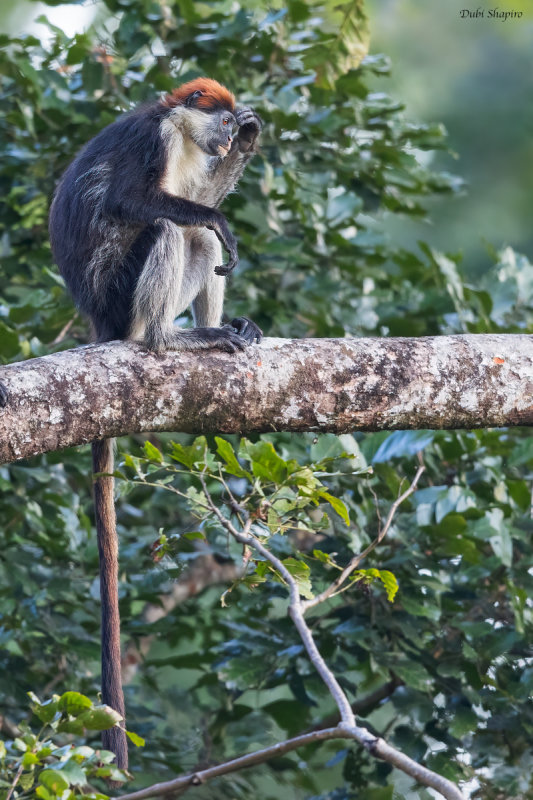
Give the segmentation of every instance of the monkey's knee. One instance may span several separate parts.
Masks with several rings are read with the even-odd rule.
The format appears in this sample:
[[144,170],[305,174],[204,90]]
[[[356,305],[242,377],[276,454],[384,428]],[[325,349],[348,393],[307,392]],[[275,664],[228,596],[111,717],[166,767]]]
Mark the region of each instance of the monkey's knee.
[[214,231],[204,228],[196,228],[194,229],[189,229],[186,242],[185,262],[188,270],[192,268],[197,275],[202,272],[207,275],[211,274],[215,265],[221,264],[223,259],[222,252],[222,247]]

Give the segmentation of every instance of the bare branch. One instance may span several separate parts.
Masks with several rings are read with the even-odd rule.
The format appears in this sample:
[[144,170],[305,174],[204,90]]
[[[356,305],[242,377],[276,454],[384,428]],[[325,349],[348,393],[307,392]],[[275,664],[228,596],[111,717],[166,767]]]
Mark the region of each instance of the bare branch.
[[[145,800],[154,796],[162,797],[170,794],[180,796],[190,789],[202,785],[215,778],[261,764],[304,746],[332,739],[354,739],[359,742],[358,730],[342,724],[334,728],[325,729],[302,735],[209,768],[184,775],[166,782],[153,785],[135,792],[122,795],[116,800]],[[385,743],[382,739],[367,734],[369,741],[361,742],[371,754],[397,767],[423,785],[435,789],[447,800],[465,800],[464,796],[453,783],[422,766]]]
[[9,788],[6,796],[6,800],[10,800],[11,797],[17,785],[17,784],[21,777],[24,767],[22,761],[13,779],[12,783]]
[[533,424],[533,339],[526,335],[468,335],[420,338],[267,340],[236,355],[213,351],[152,354],[137,344],[120,342],[86,346],[0,368],[0,380],[7,386],[10,401],[0,410],[0,464],[97,439],[133,433],[161,431],[247,433],[275,430],[341,432],[360,430],[470,428]]
[[[243,544],[252,546],[269,562],[284,579],[289,588],[290,599],[289,604],[289,613],[296,627],[311,660],[328,689],[340,711],[341,719],[348,725],[355,727],[355,718],[345,694],[317,648],[311,632],[304,619],[302,609],[298,584],[283,563],[256,537],[250,533],[251,525],[251,519],[247,520],[241,533],[233,525],[221,512],[214,503],[207,488],[204,478],[200,476],[203,491],[211,510],[223,526],[235,539]],[[369,735],[365,730],[361,729],[362,738]]]
[[391,506],[384,525],[380,530],[377,536],[365,549],[362,553],[354,556],[336,579],[323,592],[311,599],[302,602],[302,606],[304,613],[314,607],[341,591],[344,583],[361,562],[383,539],[389,530],[397,510],[403,501],[413,494],[420,478],[425,469],[425,466],[420,466],[408,489],[401,494],[394,502]]
[[434,789],[448,800],[465,800],[464,796],[457,786],[450,781],[414,761],[385,742],[383,739],[379,738],[375,746],[370,752],[377,757],[398,768],[412,777],[423,785]]
[[132,793],[122,795],[116,800],[142,800],[156,796],[164,796],[168,794],[180,795],[189,789],[204,784],[217,777],[264,763],[273,758],[279,757],[297,748],[325,740],[339,738],[350,738],[349,733],[337,728],[327,729],[302,735],[240,757],[224,763],[194,773],[190,773],[164,783],[160,783]]
[[[371,754],[392,764],[413,777],[425,786],[434,788],[449,800],[464,800],[463,796],[454,784],[409,758],[380,738],[375,736],[365,728],[357,725],[353,711],[346,695],[316,646],[312,633],[304,618],[304,609],[297,582],[283,563],[251,532],[252,524],[251,518],[247,517],[242,531],[237,530],[231,520],[227,518],[215,504],[208,490],[204,475],[198,475],[207,505],[223,527],[236,541],[254,548],[272,565],[285,581],[289,589],[289,613],[312,662],[335,702],[340,713],[341,721],[336,729],[327,729],[332,735],[335,730],[339,737],[352,738],[368,750]],[[395,502],[380,533],[382,539],[390,526],[396,508],[414,489],[423,469],[420,467],[411,485]],[[232,497],[233,504],[242,512],[241,508]],[[135,796],[127,796],[131,800],[139,800]],[[223,480],[224,487],[229,492]]]

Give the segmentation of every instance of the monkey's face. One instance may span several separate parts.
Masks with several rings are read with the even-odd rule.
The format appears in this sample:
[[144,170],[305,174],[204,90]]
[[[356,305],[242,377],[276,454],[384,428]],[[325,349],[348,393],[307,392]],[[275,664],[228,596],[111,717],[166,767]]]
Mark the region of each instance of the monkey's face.
[[211,156],[225,157],[229,152],[233,139],[233,131],[236,126],[235,116],[227,110],[206,111],[197,109],[187,109],[186,113],[189,133],[194,142],[206,153]]

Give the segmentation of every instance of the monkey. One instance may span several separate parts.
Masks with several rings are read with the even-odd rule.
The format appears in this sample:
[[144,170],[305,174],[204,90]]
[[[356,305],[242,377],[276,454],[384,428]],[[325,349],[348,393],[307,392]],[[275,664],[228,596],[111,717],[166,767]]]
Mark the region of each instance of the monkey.
[[[238,264],[237,242],[218,206],[237,183],[257,147],[263,122],[252,108],[236,106],[234,94],[211,78],[198,78],[180,86],[162,98],[139,107],[101,130],[76,156],[58,183],[50,209],[49,228],[53,257],[78,308],[90,318],[96,343],[118,339],[140,341],[151,351],[219,349],[233,354],[262,339],[262,330],[247,317],[234,318],[229,325],[221,325],[225,278]],[[102,652],[102,700],[121,715],[122,723],[103,734],[104,747],[115,754],[115,764],[127,769],[128,759],[120,653],[120,621],[118,603],[118,543],[113,492],[113,440],[105,439],[92,442],[95,511],[100,570]],[[174,326],[174,320],[191,305],[195,327],[186,331]],[[223,264],[222,247],[229,259]]]

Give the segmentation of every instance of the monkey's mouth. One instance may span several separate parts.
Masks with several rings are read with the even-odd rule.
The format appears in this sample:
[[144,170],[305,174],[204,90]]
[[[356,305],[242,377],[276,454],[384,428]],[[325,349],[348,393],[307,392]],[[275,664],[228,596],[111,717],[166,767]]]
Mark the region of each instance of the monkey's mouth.
[[222,157],[224,157],[229,153],[230,147],[231,146],[218,145],[218,149],[219,153]]

